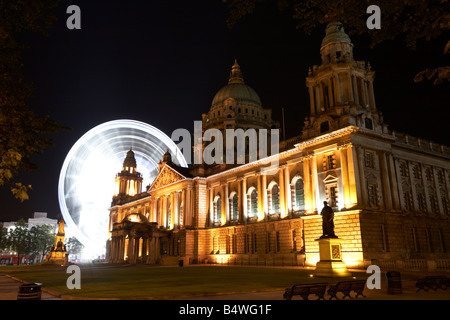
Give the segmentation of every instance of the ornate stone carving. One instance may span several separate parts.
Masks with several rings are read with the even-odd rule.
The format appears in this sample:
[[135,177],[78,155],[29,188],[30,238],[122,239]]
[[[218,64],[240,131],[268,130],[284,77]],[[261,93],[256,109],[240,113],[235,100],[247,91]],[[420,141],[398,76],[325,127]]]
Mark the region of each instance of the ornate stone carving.
[[152,186],[151,189],[156,189],[173,183],[184,179],[184,177],[179,174],[175,171],[165,166],[162,170],[162,172],[160,173],[155,181]]
[[341,258],[340,245],[331,245],[332,251],[332,259],[341,260]]

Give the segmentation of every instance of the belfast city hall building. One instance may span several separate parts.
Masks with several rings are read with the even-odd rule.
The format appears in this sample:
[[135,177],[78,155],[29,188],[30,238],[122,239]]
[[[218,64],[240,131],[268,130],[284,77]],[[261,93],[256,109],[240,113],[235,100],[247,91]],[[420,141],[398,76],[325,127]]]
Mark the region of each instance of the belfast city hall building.
[[[442,270],[450,268],[450,148],[388,128],[377,106],[373,86],[374,72],[368,62],[354,60],[353,44],[340,23],[329,23],[320,49],[321,63],[310,68],[306,79],[310,109],[299,136],[280,142],[278,154],[240,164],[197,164],[187,169],[173,164],[171,153],[166,153],[159,164],[159,172],[155,179],[146,189],[142,190],[142,178],[131,148],[124,161],[123,167],[116,177],[116,190],[110,209],[107,254],[109,261],[167,265],[208,263],[236,265],[295,266],[314,266],[319,259],[319,246],[316,240],[322,235],[322,218],[320,214],[325,200],[334,210],[335,235],[341,239],[342,260],[349,267],[362,269],[374,263],[383,268],[419,270]],[[271,109],[264,109],[257,93],[245,83],[240,67],[235,61],[227,84],[215,94],[209,112],[202,115],[202,129],[267,129],[278,128],[279,124],[271,118]],[[269,174],[265,172],[270,158],[277,156],[278,168]]]

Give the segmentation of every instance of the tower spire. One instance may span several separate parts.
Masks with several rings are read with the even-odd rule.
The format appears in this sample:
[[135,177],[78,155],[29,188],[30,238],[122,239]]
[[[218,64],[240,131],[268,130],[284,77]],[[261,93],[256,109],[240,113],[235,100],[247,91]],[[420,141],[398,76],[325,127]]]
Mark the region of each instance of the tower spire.
[[310,98],[310,116],[303,129],[303,137],[307,139],[348,126],[355,126],[380,132],[386,132],[387,128],[383,121],[382,113],[376,108],[373,85],[374,74],[369,65],[362,61],[355,61],[353,57],[353,45],[349,37],[345,32],[341,22],[332,22],[327,25],[326,34],[322,42],[320,50],[322,60],[322,64],[309,69],[306,81]]
[[235,59],[230,75],[230,77],[228,83],[230,84],[235,83],[239,83],[244,84],[244,81],[242,73],[239,65],[237,61],[237,59]]

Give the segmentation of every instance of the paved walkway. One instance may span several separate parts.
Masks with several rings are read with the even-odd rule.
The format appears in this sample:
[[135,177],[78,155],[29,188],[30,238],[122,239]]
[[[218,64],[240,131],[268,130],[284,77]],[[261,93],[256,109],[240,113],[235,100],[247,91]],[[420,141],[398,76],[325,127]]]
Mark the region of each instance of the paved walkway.
[[[17,300],[17,298],[19,287],[19,286],[23,283],[16,280],[14,280],[10,278],[5,275],[0,275],[0,300]],[[55,296],[49,294],[43,291],[41,296],[41,300],[61,300],[61,299]]]

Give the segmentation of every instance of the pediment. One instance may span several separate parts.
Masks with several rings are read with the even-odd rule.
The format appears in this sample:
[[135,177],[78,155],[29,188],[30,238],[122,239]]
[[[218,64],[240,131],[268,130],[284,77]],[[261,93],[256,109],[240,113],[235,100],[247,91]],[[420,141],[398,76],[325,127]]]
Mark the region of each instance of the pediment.
[[174,183],[185,179],[185,177],[167,165],[165,165],[159,173],[152,184],[149,190],[161,188],[161,187],[172,184]]
[[329,182],[333,182],[337,180],[338,180],[337,173],[334,171],[330,171],[326,173],[326,175],[325,179],[322,180],[326,183]]

